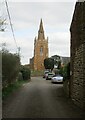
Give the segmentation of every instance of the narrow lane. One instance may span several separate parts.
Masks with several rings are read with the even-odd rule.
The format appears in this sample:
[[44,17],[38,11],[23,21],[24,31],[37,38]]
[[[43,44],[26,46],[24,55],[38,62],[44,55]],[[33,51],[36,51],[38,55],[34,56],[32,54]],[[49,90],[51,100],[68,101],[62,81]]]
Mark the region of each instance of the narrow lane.
[[81,110],[74,105],[73,105],[72,101],[68,98],[66,98],[63,89],[63,84],[52,84],[51,81],[43,79],[42,77],[33,77],[31,81],[31,82],[24,84],[21,88],[16,91],[9,97],[4,101],[3,106],[3,118],[81,118],[83,114]]

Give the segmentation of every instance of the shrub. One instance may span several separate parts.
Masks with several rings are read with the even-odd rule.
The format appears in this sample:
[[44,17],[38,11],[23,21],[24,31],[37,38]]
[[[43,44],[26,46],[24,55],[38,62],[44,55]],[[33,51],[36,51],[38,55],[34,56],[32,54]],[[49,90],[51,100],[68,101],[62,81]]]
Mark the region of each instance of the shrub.
[[31,75],[31,72],[29,68],[25,66],[21,66],[21,70],[20,70],[22,74],[23,80],[27,80],[30,79]]
[[67,65],[67,77],[69,80],[70,76],[70,61]]
[[63,69],[63,74],[64,80],[67,79],[67,65],[65,65]]
[[70,63],[68,63],[68,64],[61,68],[60,69],[60,73],[64,78],[64,80],[67,79],[71,78],[70,77]]
[[3,50],[2,53],[2,83],[3,87],[4,87],[14,82],[15,82],[19,72],[20,66],[20,59],[18,55],[16,54],[9,53],[7,50]]
[[18,80],[21,81],[23,80],[23,77],[21,72],[19,72],[18,76]]

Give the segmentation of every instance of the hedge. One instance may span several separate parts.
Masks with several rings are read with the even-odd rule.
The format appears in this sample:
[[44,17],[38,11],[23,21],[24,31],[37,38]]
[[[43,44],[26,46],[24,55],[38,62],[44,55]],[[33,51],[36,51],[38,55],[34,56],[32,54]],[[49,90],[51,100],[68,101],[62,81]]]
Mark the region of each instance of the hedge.
[[19,72],[20,66],[20,59],[19,55],[10,53],[6,50],[0,52],[2,52],[2,86],[5,87],[9,85],[10,84],[14,83],[15,82]]

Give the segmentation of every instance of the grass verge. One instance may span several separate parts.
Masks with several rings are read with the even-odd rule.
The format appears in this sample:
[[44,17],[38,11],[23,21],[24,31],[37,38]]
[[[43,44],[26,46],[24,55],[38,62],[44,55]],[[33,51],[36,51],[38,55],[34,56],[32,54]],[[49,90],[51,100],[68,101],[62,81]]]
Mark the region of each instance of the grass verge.
[[28,80],[24,81],[23,80],[21,81],[17,81],[13,84],[11,84],[3,89],[2,90],[2,98],[3,100],[9,96],[12,92],[20,87],[25,83],[30,82]]

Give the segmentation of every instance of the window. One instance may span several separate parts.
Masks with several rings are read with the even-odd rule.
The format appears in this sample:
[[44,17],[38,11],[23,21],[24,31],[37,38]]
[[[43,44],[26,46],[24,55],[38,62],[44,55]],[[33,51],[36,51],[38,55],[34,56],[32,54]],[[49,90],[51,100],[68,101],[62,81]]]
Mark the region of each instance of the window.
[[43,47],[41,47],[40,50],[40,55],[43,55]]

